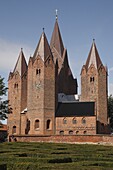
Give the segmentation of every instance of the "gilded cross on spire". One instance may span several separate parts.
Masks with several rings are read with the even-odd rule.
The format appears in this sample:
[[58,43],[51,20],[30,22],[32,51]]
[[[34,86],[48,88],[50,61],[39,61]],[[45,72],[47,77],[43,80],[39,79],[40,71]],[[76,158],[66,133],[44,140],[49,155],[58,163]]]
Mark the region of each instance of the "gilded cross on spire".
[[58,18],[58,10],[56,8],[55,12],[56,10],[56,21]]

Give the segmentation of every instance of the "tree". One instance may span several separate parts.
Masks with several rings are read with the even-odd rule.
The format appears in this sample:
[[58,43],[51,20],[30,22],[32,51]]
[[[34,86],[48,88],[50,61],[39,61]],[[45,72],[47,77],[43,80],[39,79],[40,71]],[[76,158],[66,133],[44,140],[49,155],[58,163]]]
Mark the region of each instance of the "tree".
[[7,119],[7,114],[11,112],[11,107],[9,110],[8,101],[9,100],[3,100],[3,97],[6,95],[7,91],[7,89],[9,88],[5,87],[4,78],[3,79],[0,75],[0,119],[3,120]]
[[108,98],[108,115],[110,118],[110,126],[113,130],[113,96],[111,94]]

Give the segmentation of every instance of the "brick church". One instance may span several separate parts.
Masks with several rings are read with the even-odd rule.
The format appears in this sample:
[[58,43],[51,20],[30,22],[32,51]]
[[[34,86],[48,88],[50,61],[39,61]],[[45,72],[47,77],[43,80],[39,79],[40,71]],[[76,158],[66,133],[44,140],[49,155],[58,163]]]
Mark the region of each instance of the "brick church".
[[8,131],[9,135],[26,135],[29,137],[33,135],[76,135],[93,135],[106,133],[108,132],[107,101],[107,70],[101,61],[94,39],[86,62],[81,69],[81,93],[79,101],[76,97],[77,95],[77,87],[78,89],[77,79],[74,78],[68,61],[68,55],[67,50],[64,46],[58,23],[57,15],[50,43],[48,41],[45,33],[43,29],[43,31],[33,56],[30,57],[27,65],[22,48],[21,50],[13,72],[10,72],[8,82],[8,95],[9,103],[12,108],[12,113],[8,117]]

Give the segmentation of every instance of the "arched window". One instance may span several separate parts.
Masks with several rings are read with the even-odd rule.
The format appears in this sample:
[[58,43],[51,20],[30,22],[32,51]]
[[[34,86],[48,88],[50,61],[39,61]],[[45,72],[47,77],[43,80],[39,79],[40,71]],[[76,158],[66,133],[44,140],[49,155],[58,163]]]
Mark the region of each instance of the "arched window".
[[12,134],[16,133],[16,126],[13,126],[12,130]]
[[74,124],[78,123],[77,122],[77,121],[74,117],[72,120],[73,125]]
[[46,129],[49,129],[47,130],[51,129],[51,120],[49,118],[47,121]]
[[16,88],[16,84],[14,84],[14,88]]
[[39,75],[41,73],[41,69],[39,69]]
[[31,120],[27,119],[25,131],[25,134],[28,134],[30,130],[30,121]]
[[39,120],[37,120],[39,119],[35,120],[35,129],[39,129]]
[[60,135],[64,135],[64,131],[62,129],[59,133]]
[[67,124],[67,119],[65,117],[63,120],[63,124]]
[[83,134],[86,134],[87,132],[88,131],[84,131]]
[[69,132],[69,135],[73,135],[73,131],[71,129]]
[[82,118],[82,124],[86,124],[86,119],[84,118]]
[[80,133],[78,132],[80,131],[76,131],[76,134]]

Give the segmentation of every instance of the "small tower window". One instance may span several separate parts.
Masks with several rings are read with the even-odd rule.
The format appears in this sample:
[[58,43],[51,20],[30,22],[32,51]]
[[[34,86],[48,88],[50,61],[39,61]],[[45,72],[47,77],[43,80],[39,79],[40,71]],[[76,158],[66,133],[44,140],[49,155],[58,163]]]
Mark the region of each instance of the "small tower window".
[[41,70],[42,69],[36,69],[36,75],[39,74],[40,76]]
[[39,120],[37,120],[39,119],[35,120],[35,129],[39,129]]
[[90,82],[94,82],[95,78],[94,80],[94,77],[90,77]]
[[16,82],[14,85],[14,88],[18,88],[18,84]]
[[16,133],[16,126],[13,126],[12,130],[12,134]]

